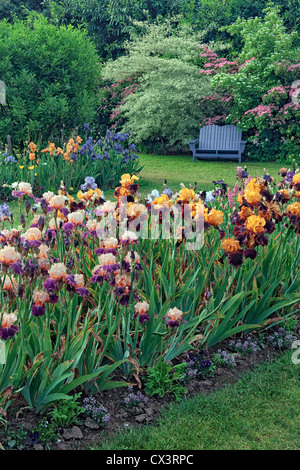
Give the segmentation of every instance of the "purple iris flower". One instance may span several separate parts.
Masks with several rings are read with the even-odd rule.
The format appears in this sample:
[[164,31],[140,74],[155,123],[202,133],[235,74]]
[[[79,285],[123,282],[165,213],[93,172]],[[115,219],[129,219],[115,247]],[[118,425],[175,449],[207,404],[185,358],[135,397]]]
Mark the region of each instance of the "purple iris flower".
[[8,339],[13,337],[19,330],[19,328],[13,325],[10,327],[0,327],[0,340],[1,338],[4,342],[5,341]]
[[9,163],[17,163],[17,160],[12,156],[8,156],[5,158],[5,162],[6,164]]
[[33,304],[31,309],[32,313],[32,315],[36,317],[40,317],[44,315],[46,311],[45,305],[39,305]]
[[167,195],[169,199],[171,199],[173,195],[173,193],[171,189],[166,189],[168,188],[164,189],[163,194],[166,194]]
[[48,278],[44,284],[43,285],[43,286],[47,292],[54,292],[58,290],[58,281],[54,280],[55,279]]
[[93,177],[89,177],[89,176],[85,178],[85,184],[81,185],[81,189],[82,191],[86,191],[90,189],[94,189],[98,188],[98,186],[95,182],[95,179]]

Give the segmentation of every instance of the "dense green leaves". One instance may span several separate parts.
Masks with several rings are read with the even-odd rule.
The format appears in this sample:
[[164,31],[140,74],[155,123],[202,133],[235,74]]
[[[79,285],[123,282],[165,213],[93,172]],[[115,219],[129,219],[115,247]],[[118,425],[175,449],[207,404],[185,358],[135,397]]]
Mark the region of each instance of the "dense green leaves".
[[247,147],[249,157],[258,160],[269,160],[280,159],[285,162],[289,156],[293,159],[297,159],[300,135],[298,123],[300,113],[299,104],[291,99],[296,81],[299,76],[299,64],[300,56],[297,44],[298,35],[295,31],[287,32],[283,21],[278,12],[277,8],[268,8],[264,13],[264,18],[257,18],[245,20],[238,20],[227,29],[231,35],[238,38],[242,46],[238,61],[238,68],[235,73],[225,70],[216,70],[212,83],[212,88],[219,93],[231,96],[231,106],[225,122],[238,125],[246,133],[249,143]]

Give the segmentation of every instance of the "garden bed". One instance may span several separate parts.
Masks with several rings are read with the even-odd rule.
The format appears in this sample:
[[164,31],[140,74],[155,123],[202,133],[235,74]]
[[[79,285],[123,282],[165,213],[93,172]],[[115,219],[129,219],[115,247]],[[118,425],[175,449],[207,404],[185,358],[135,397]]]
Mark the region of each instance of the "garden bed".
[[[156,189],[143,200],[140,195],[137,175],[123,174],[114,193],[115,201],[106,201],[94,178],[86,177],[75,199],[62,182],[58,194],[48,191],[37,197],[29,181],[13,183],[11,196],[19,202],[19,214],[14,218],[7,204],[1,208],[0,258],[1,304],[0,331],[0,424],[6,429],[6,446],[12,448],[69,447],[78,442],[82,446],[102,435],[103,427],[108,434],[119,426],[142,425],[155,422],[158,410],[175,399],[180,402],[185,395],[212,391],[234,380],[256,363],[274,357],[272,350],[290,348],[297,338],[293,334],[299,314],[300,200],[300,173],[281,168],[282,181],[277,184],[269,174],[252,178],[245,169],[237,167],[236,186],[231,190],[223,180],[213,181],[214,190],[209,193],[196,192],[196,188],[183,187],[176,193],[166,187],[161,195]],[[14,225],[17,217],[22,226]],[[26,429],[19,428],[23,419]]]

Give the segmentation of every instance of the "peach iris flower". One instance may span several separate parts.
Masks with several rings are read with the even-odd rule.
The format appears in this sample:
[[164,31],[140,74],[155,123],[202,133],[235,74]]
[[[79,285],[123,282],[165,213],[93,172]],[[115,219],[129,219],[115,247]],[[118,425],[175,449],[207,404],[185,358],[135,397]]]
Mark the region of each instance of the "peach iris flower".
[[[2,317],[1,325],[1,328],[10,328],[17,320],[17,316],[13,313],[10,314],[4,313]],[[1,319],[1,315],[0,317]]]
[[50,207],[55,208],[53,209],[57,210],[61,209],[65,207],[65,201],[64,197],[59,195],[56,195],[51,198],[49,203]]
[[7,266],[14,263],[21,259],[21,257],[20,253],[17,252],[14,247],[7,246],[0,250],[0,263],[1,263],[6,266]]
[[49,302],[50,298],[48,293],[45,291],[36,289],[33,294],[33,300],[35,304],[41,306],[48,302]]
[[66,266],[62,263],[57,263],[53,265],[49,271],[49,276],[53,279],[58,280],[56,281],[64,280],[67,276]]
[[30,183],[22,182],[20,182],[18,186],[19,191],[21,191],[27,194],[32,194],[32,188]]
[[37,241],[41,239],[42,238],[42,234],[40,230],[38,228],[34,227],[31,227],[33,228],[29,228],[23,235],[23,239],[24,238],[29,241]]

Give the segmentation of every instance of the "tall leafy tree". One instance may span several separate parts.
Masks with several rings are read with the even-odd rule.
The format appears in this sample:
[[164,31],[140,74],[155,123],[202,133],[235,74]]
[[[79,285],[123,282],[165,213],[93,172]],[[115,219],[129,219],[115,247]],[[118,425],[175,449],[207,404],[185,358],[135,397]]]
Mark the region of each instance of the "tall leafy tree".
[[210,93],[209,78],[199,74],[199,67],[202,60],[201,55],[203,50],[201,33],[194,33],[188,25],[180,25],[174,26],[174,21],[166,20],[157,24],[140,22],[141,33],[132,35],[131,41],[126,43],[126,54],[114,61],[109,61],[103,71],[103,77],[113,83],[112,87],[112,98],[116,95],[118,87],[125,81],[125,88],[121,88],[120,100],[112,115],[118,119],[123,126],[123,130],[131,132],[136,142],[146,144],[148,150],[153,150],[161,152],[166,151],[171,147],[178,150],[185,146],[188,140],[197,134],[200,120],[205,117],[207,111],[201,103],[201,98]]
[[11,20],[15,17],[21,18],[25,18],[26,14],[31,11],[42,12],[44,7],[44,2],[41,0],[28,0],[24,1],[14,0],[1,0],[0,5],[0,20],[3,19]]
[[49,0],[45,2],[45,14],[51,18],[51,21],[61,24],[66,24],[71,23],[77,27],[84,26],[88,33],[90,38],[94,41],[102,58],[115,58],[124,53],[124,41],[128,39],[133,28],[130,20],[154,20],[160,16],[172,16],[179,12],[182,0],[63,0]]
[[[220,32],[220,28],[228,26],[236,21],[239,17],[246,20],[252,18],[263,16],[264,9],[270,4],[280,7],[282,19],[287,30],[300,30],[300,0],[273,0],[271,3],[270,0],[182,0],[180,11],[186,19],[196,30],[206,30],[205,41],[214,40],[218,37],[223,40],[230,38],[225,28]],[[241,43],[238,37],[234,44],[236,49],[240,49]]]

